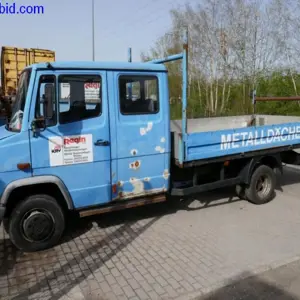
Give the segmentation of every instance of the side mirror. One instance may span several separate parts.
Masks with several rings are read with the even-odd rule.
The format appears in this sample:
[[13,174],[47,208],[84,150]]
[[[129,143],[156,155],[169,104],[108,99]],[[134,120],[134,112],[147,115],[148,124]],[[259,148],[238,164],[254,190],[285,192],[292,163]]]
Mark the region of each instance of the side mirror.
[[32,123],[33,130],[34,129],[45,129],[46,127],[46,120],[43,118],[38,118],[40,119],[35,119]]
[[45,97],[44,101],[43,110],[44,118],[46,119],[50,119],[53,117],[54,113],[53,105],[54,99],[54,85],[50,83],[46,84],[45,85]]
[[46,129],[46,121],[44,117],[38,119],[34,119],[31,124],[31,128],[35,137],[37,136],[38,132],[43,131]]

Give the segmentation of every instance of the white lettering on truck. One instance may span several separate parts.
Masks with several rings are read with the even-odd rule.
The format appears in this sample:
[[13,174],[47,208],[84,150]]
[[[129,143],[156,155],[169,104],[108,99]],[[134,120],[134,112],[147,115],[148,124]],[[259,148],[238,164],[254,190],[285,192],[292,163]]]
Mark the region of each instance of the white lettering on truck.
[[291,127],[276,127],[273,129],[269,129],[267,130],[263,129],[254,131],[248,131],[237,133],[221,134],[221,150],[225,150],[234,149],[251,146],[256,146],[269,144],[281,142],[290,141],[300,139],[300,126],[293,126]]

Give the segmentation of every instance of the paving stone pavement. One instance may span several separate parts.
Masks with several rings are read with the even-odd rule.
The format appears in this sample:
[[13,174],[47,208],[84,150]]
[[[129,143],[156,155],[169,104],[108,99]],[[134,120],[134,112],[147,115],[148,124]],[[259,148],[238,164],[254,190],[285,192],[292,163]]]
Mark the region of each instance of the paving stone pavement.
[[239,277],[231,280],[230,284],[224,287],[222,287],[204,296],[194,298],[194,300],[230,300],[234,299],[253,300],[253,299],[260,300],[300,300],[300,260],[296,261],[270,270],[257,275],[254,275],[250,273],[244,273],[243,276],[247,278],[241,280]]
[[281,181],[282,185],[279,189],[275,200],[265,205],[258,206],[239,200],[226,190],[199,195],[195,200],[160,204],[81,220],[70,225],[60,245],[46,251],[28,254],[16,251],[2,227],[0,235],[0,299],[20,300],[27,299],[92,299],[110,300],[115,299],[194,299],[228,284],[235,278],[241,279],[249,275],[258,274],[271,268],[286,264],[297,259],[300,254],[300,241],[299,237],[300,225],[300,170],[288,169]]

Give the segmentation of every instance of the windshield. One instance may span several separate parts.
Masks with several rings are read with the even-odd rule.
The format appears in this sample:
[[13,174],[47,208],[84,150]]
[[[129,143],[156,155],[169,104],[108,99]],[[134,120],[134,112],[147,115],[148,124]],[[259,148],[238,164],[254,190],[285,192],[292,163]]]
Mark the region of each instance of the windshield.
[[30,69],[29,69],[22,72],[19,78],[16,96],[14,105],[13,107],[11,116],[10,121],[8,125],[8,129],[14,131],[21,131],[22,127],[22,122],[24,110],[26,99],[29,83],[31,71]]

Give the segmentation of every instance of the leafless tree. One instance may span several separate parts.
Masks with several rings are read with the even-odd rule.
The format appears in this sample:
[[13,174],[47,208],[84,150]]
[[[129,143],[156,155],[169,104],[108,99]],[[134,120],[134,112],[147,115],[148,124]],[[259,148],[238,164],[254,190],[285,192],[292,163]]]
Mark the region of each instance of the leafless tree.
[[[181,37],[180,32],[184,27],[188,27],[189,33],[189,94],[191,102],[196,108],[200,105],[205,108],[206,115],[215,115],[226,110],[232,91],[232,86],[237,83],[241,86],[243,99],[239,99],[239,105],[246,110],[249,99],[249,89],[257,88],[257,80],[263,76],[267,76],[273,71],[279,68],[284,68],[288,70],[294,83],[295,93],[298,93],[293,75],[297,68],[299,59],[300,41],[300,0],[203,0],[196,6],[187,5],[184,9],[171,11],[172,21],[171,30],[160,38],[146,56],[151,57],[159,57],[169,55],[181,51]],[[179,97],[181,92],[178,82],[180,75],[180,64],[173,64],[169,68],[173,86],[171,85],[172,97]]]

